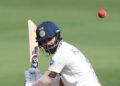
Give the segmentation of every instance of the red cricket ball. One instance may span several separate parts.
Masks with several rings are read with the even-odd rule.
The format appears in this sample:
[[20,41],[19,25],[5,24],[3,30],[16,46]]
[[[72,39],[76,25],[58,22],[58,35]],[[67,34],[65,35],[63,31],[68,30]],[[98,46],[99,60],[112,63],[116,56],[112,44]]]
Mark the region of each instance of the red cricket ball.
[[100,18],[104,18],[106,15],[106,11],[104,10],[100,10],[98,13],[98,15]]

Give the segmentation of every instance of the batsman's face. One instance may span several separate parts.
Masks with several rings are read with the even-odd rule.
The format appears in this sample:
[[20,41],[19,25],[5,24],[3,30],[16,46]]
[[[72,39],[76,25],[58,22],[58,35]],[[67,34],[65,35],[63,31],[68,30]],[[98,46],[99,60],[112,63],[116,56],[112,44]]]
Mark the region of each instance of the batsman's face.
[[55,40],[56,42],[56,36],[54,36],[54,37],[46,39],[46,40],[41,41],[42,46],[44,49],[48,49],[53,48],[56,44]]

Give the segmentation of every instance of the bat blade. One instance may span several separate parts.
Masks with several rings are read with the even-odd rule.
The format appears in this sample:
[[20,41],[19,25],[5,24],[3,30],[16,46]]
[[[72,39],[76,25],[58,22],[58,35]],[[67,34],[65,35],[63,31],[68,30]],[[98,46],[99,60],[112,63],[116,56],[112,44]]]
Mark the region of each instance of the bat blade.
[[36,31],[37,27],[36,26],[32,20],[28,20],[28,24],[29,36],[29,43],[30,57],[30,66],[34,68],[37,68],[38,66],[38,50],[39,52],[38,47],[38,43],[36,41]]

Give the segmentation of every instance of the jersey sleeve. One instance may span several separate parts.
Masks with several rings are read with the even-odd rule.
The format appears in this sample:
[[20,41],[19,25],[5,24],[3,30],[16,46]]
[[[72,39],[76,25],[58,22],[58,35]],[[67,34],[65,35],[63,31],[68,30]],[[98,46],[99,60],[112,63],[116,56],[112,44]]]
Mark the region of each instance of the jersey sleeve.
[[59,53],[61,52],[57,53],[52,57],[48,70],[53,71],[57,73],[60,73],[67,63],[67,59],[66,61],[67,58],[62,54],[64,53]]

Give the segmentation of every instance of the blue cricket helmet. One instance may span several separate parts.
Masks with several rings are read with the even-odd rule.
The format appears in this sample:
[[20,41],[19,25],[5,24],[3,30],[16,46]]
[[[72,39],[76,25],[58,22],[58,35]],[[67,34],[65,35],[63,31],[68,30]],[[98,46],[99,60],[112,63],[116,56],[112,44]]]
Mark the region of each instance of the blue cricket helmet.
[[54,36],[58,33],[62,31],[58,28],[58,26],[52,22],[46,21],[48,22],[44,22],[37,27],[36,33],[37,37],[36,38],[37,42],[39,42],[46,39],[50,38]]

